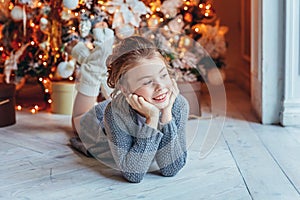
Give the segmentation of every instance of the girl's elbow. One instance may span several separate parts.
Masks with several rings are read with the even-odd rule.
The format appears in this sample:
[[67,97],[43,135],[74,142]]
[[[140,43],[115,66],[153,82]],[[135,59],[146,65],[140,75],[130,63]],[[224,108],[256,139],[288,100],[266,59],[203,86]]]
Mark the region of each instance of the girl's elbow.
[[144,173],[132,173],[124,172],[122,174],[123,176],[128,182],[133,183],[139,183],[143,180],[144,176]]
[[174,176],[185,166],[186,162],[186,154],[185,152],[184,156],[178,159],[173,163],[161,169],[160,170],[162,175],[166,177],[170,177]]

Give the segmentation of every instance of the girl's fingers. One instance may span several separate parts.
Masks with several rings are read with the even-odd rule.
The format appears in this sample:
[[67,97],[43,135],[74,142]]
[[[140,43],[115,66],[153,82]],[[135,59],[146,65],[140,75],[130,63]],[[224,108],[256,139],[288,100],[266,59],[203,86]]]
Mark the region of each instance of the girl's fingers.
[[141,106],[139,101],[138,100],[138,96],[134,94],[133,94],[131,98],[132,100],[133,105],[134,103],[135,108],[140,108]]
[[149,106],[148,104],[150,104],[146,101],[145,100],[143,97],[138,97],[138,100],[141,106],[141,107],[146,108],[150,107]]
[[138,98],[134,97],[137,95],[129,94],[127,98],[126,97],[127,102],[134,108],[137,108],[138,107],[138,103],[136,99]]

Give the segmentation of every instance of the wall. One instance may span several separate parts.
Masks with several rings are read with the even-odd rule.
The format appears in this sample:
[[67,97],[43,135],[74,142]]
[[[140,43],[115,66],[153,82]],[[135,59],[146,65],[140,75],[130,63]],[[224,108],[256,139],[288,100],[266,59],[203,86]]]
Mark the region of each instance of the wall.
[[300,94],[299,90],[300,80],[300,38],[299,40],[300,28],[299,22],[300,16],[300,10],[299,12],[300,2],[298,1],[287,1],[285,6],[286,10],[283,16],[286,16],[285,27],[286,32],[285,39],[285,44],[286,52],[285,50],[284,83],[284,95],[281,112],[280,119],[283,126],[300,126]]
[[226,65],[225,69],[226,75],[226,81],[235,83],[250,94],[250,63],[242,58],[241,43],[241,0],[216,0],[212,2],[217,14],[220,19],[220,24],[224,25],[229,27],[229,32],[225,35],[228,42],[228,48],[226,58]]

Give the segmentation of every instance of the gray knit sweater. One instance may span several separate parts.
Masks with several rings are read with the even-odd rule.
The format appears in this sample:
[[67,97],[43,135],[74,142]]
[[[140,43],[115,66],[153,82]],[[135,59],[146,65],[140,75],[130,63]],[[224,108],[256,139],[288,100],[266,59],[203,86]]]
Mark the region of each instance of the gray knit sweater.
[[186,146],[185,132],[189,108],[187,100],[183,96],[179,95],[175,101],[172,110],[172,121],[166,124],[160,124],[158,129],[151,128],[145,122],[145,118],[141,116],[134,110],[130,107],[123,95],[119,95],[111,101],[100,102],[83,117],[81,121],[81,130],[79,134],[81,139],[88,150],[93,156],[105,164],[117,169],[121,171],[122,175],[130,182],[140,182],[149,169],[151,164],[156,161],[160,171],[163,176],[174,176],[185,165],[187,153]]

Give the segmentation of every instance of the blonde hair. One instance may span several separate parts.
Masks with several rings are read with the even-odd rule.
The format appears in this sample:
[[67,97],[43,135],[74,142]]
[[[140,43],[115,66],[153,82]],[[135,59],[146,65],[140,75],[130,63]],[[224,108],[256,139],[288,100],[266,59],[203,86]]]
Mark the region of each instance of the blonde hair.
[[118,84],[121,80],[123,75],[129,70],[136,66],[143,59],[151,59],[158,56],[167,64],[165,59],[160,53],[158,49],[152,42],[145,38],[140,36],[131,36],[123,40],[113,49],[113,53],[108,58],[106,62],[107,67],[108,71],[108,77],[107,82],[108,86],[115,89],[111,96],[114,97],[118,92],[120,88],[118,88]]

